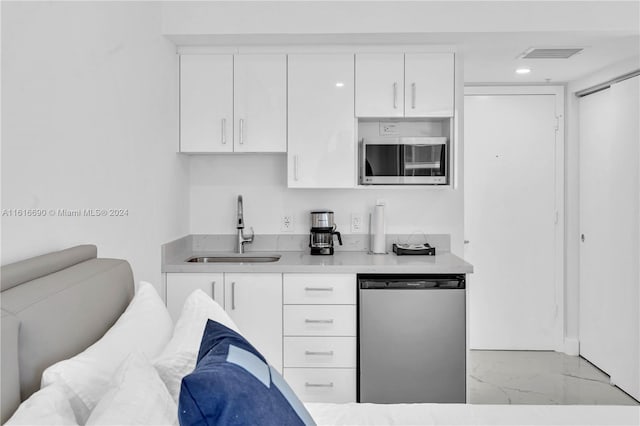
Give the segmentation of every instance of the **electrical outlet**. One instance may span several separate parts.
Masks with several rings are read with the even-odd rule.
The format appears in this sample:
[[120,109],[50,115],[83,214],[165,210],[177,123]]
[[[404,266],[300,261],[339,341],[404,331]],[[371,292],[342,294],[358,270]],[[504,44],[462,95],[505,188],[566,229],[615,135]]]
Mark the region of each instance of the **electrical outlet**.
[[351,233],[362,233],[363,231],[363,216],[360,214],[351,213]]
[[293,216],[289,215],[284,215],[282,216],[281,225],[281,232],[284,232],[289,233],[294,231],[294,229]]

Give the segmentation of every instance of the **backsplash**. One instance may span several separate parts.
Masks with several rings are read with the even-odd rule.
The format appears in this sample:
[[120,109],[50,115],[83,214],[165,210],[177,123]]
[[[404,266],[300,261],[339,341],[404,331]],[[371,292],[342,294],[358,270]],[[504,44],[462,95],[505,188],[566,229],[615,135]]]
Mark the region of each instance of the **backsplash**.
[[[190,234],[218,235],[227,234],[234,242],[237,200],[239,193],[244,197],[244,220],[247,233],[252,226],[257,235],[278,235],[282,245],[288,239],[297,241],[295,235],[304,235],[306,248],[310,226],[310,210],[327,209],[334,211],[337,230],[344,235],[351,234],[344,245],[360,250],[368,246],[369,216],[378,200],[385,200],[386,233],[390,235],[433,235],[450,234],[450,248],[453,253],[462,254],[463,228],[463,194],[461,188],[415,187],[340,189],[291,189],[286,187],[286,154],[229,154],[227,155],[190,156]],[[363,221],[362,234],[351,233],[351,214],[361,215]],[[293,217],[292,233],[283,234],[281,224],[284,215]],[[255,250],[261,243],[257,240],[249,250]],[[318,166],[327,168],[327,173],[331,173],[331,164]],[[294,245],[304,244],[296,241]]]

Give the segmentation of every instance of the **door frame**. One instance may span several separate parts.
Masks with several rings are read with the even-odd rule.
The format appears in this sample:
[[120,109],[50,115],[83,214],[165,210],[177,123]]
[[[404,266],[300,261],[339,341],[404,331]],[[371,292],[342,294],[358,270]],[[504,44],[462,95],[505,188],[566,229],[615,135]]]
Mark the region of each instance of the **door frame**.
[[531,95],[555,95],[556,115],[555,162],[555,218],[554,275],[556,318],[554,329],[554,344],[556,352],[566,352],[565,335],[566,312],[565,307],[565,261],[566,257],[565,248],[565,136],[566,129],[565,124],[565,87],[560,85],[550,86],[491,86],[487,85],[479,86],[468,85],[464,87],[464,96],[508,96]]

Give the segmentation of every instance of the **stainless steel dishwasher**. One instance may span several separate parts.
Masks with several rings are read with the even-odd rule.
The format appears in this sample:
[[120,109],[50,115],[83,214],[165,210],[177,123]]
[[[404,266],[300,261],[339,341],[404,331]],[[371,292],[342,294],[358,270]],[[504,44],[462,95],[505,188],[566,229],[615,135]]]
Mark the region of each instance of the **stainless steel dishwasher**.
[[465,275],[440,275],[358,275],[359,294],[358,317],[359,324],[358,351],[358,401],[373,403],[466,403],[466,331],[465,308]]

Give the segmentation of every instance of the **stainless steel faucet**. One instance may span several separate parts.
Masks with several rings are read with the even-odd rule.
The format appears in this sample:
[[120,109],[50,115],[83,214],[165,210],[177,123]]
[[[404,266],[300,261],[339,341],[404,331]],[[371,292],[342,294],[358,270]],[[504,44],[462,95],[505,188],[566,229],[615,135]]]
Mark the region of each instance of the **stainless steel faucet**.
[[237,200],[237,243],[236,252],[240,254],[244,253],[244,244],[253,242],[254,236],[254,232],[251,226],[251,235],[247,237],[244,233],[243,205],[243,200],[242,195],[239,195]]

